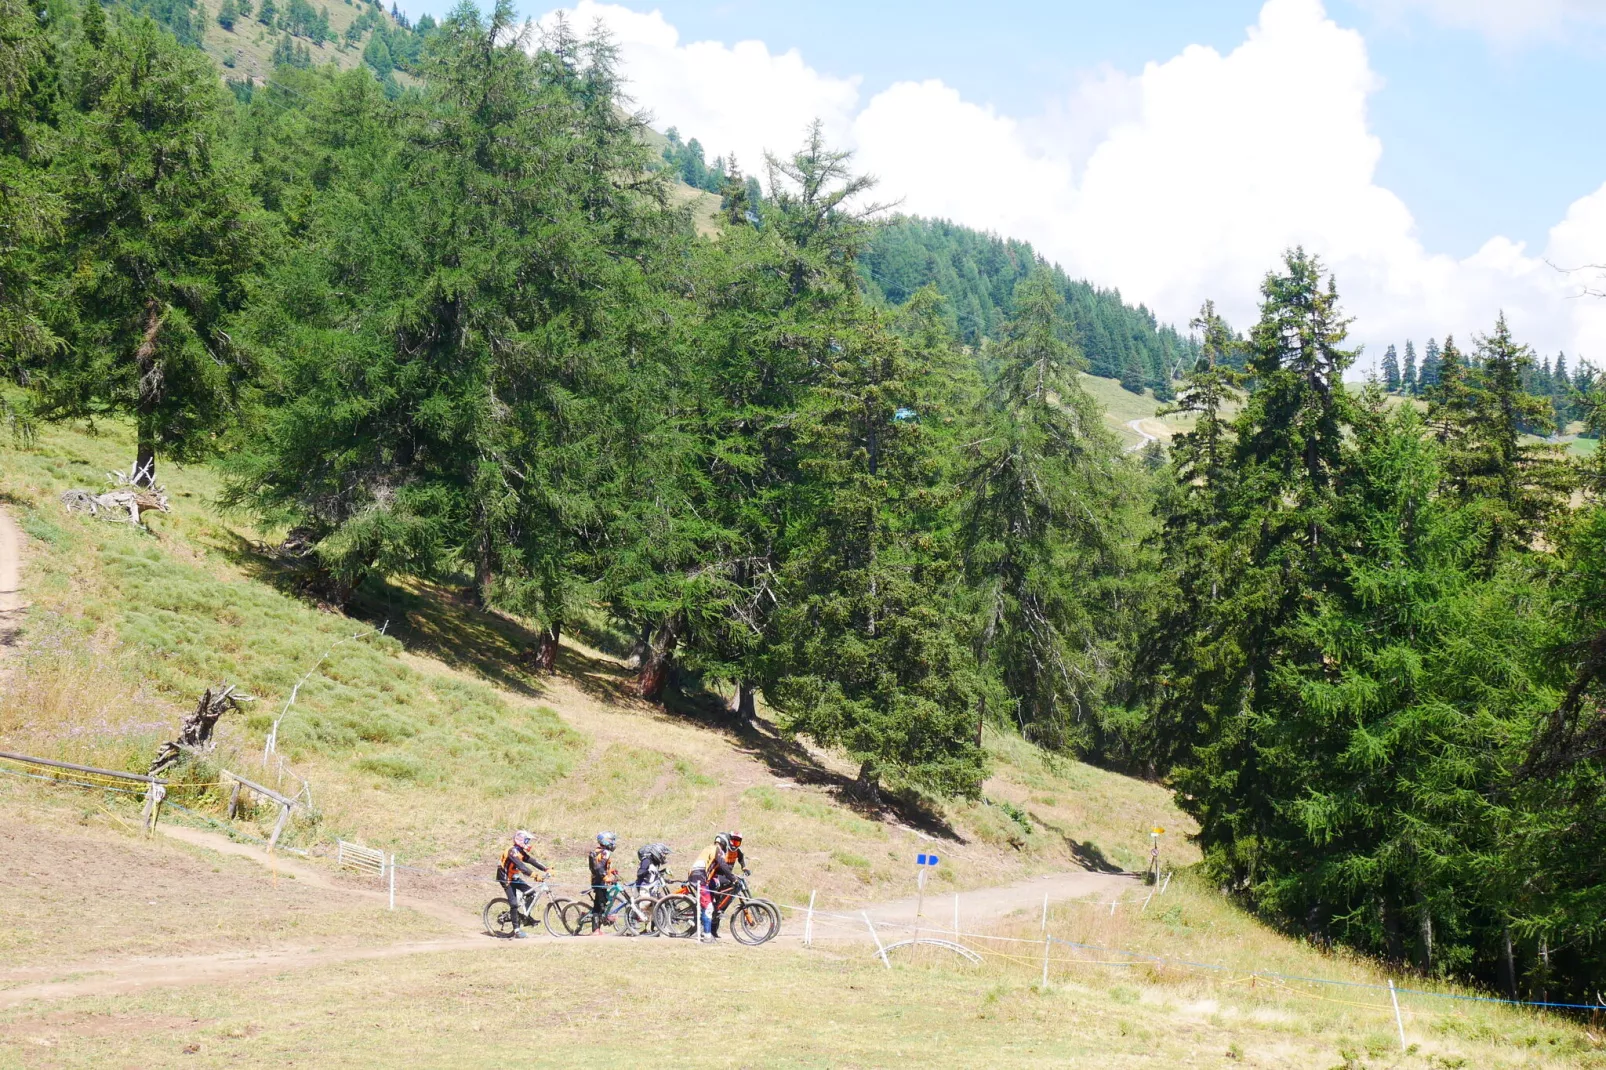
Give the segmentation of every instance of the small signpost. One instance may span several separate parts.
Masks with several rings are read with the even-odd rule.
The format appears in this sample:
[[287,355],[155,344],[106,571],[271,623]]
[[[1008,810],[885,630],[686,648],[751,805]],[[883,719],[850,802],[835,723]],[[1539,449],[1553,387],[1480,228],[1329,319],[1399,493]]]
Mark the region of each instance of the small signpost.
[[1160,838],[1165,832],[1165,828],[1156,826],[1151,829],[1151,848],[1150,863],[1147,883],[1152,886],[1159,884],[1160,874]]
[[939,858],[936,854],[918,853],[917,858],[917,917],[923,916],[923,895],[928,871],[936,866],[939,862]]

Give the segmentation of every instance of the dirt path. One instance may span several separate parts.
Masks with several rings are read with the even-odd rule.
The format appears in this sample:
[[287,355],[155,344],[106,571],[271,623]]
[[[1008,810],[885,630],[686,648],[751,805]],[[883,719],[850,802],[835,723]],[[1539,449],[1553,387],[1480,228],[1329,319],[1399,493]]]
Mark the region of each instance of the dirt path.
[[[0,972],[0,982],[25,982],[13,988],[0,988],[0,1010],[31,1002],[115,995],[163,986],[180,986],[227,980],[236,977],[307,970],[334,964],[456,951],[516,954],[549,945],[550,938],[540,937],[525,944],[490,939],[480,931],[479,920],[448,904],[398,895],[397,904],[417,910],[457,929],[461,935],[378,946],[319,948],[290,947],[259,951],[170,957],[139,957]],[[1050,903],[1093,897],[1102,901],[1139,895],[1142,887],[1132,877],[1078,872],[1054,875],[1003,886],[958,893],[961,925],[966,931],[998,921],[1014,913],[1039,911],[1046,895]],[[870,936],[859,920],[862,910],[887,930],[884,940],[905,939],[916,920],[916,899],[910,898],[875,904],[820,903],[813,936],[820,941],[869,942]],[[269,854],[264,848],[234,842],[218,833],[169,824],[162,829],[167,836],[192,845],[250,859],[304,885],[384,901],[387,894],[338,883],[317,866]],[[935,929],[952,926],[954,894],[926,896],[921,922]],[[788,910],[778,945],[801,940],[802,919]],[[609,947],[620,953],[628,946],[623,940],[576,941],[573,946]]]
[[[21,532],[5,510],[0,507],[0,663],[2,663],[15,644],[25,607],[21,597],[20,582]],[[4,665],[0,664],[0,680],[5,676]]]
[[[219,833],[173,824],[159,825],[158,829],[166,836],[193,845],[252,860],[271,870],[294,877],[304,886],[331,890],[388,904],[388,891],[357,887],[332,880],[325,870],[281,855],[272,855],[264,847],[236,842]],[[396,901],[398,906],[415,910],[454,928],[469,933],[480,932],[480,919],[446,903],[398,894]]]

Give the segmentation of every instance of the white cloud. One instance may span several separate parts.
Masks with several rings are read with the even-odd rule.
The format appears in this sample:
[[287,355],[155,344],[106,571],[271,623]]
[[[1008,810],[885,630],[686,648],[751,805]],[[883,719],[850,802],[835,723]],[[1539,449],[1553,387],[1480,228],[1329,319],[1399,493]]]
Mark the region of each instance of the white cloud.
[[1538,38],[1559,39],[1571,28],[1606,26],[1606,0],[1362,0],[1365,6],[1386,16],[1401,18],[1409,14],[1421,13],[1441,24],[1478,31],[1496,46],[1509,47]]
[[[700,139],[708,159],[734,153],[745,172],[763,174],[763,152],[783,152],[799,142],[808,123],[821,118],[833,143],[845,144],[858,103],[860,79],[828,76],[808,67],[796,49],[773,55],[761,41],[745,41],[732,45],[708,41],[681,44],[678,31],[656,10],[646,15],[615,5],[583,0],[566,14],[575,30],[584,33],[599,21],[615,36],[632,97],[653,114],[656,129],[678,127],[684,137]],[[558,14],[553,11],[539,21],[543,29],[550,28]]]
[[1606,261],[1606,186],[1576,202],[1538,255],[1497,235],[1470,257],[1458,259],[1423,249],[1407,205],[1374,180],[1382,146],[1368,126],[1367,97],[1379,87],[1360,34],[1334,24],[1317,0],[1269,0],[1241,44],[1225,54],[1196,45],[1133,76],[1101,70],[1046,115],[1022,120],[973,103],[939,80],[897,83],[861,104],[858,80],[820,74],[794,52],[773,55],[761,44],[683,43],[659,14],[643,15],[585,0],[576,13],[582,26],[599,17],[617,34],[633,92],[667,124],[702,139],[711,156],[732,148],[752,171],[762,149],[790,149],[811,117],[820,115],[835,142],[855,149],[859,166],[881,177],[880,197],[902,198],[905,211],[941,216],[1029,241],[1071,272],[1149,304],[1165,320],[1184,324],[1209,296],[1240,326],[1253,319],[1259,281],[1286,247],[1298,243],[1324,256],[1356,321],[1354,336],[1378,353],[1389,340],[1486,330],[1503,307],[1520,335],[1549,353],[1561,347],[1606,363],[1606,302],[1573,299],[1587,280],[1550,268]]

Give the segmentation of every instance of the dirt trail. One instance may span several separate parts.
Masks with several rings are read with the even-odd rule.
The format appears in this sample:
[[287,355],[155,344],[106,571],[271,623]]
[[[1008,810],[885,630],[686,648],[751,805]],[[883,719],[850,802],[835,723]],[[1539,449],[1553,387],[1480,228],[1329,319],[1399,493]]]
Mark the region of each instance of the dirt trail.
[[[961,931],[998,921],[1014,913],[1023,912],[1036,916],[1046,898],[1050,904],[1089,898],[1105,903],[1122,898],[1141,898],[1145,886],[1135,877],[1122,874],[1070,872],[1023,880],[1010,885],[977,889],[957,893]],[[915,896],[870,906],[865,911],[876,924],[894,926],[930,925],[936,928],[953,928],[955,892],[938,892],[929,888],[922,904]],[[917,918],[917,905],[923,906],[921,916]],[[840,912],[835,906],[823,906],[828,910]]]
[[[10,971],[0,975],[0,984],[44,976],[57,978],[0,990],[0,1010],[31,1002],[114,995],[156,987],[215,982],[246,975],[308,970],[341,963],[456,951],[512,953],[548,946],[551,938],[541,937],[523,944],[492,939],[480,931],[479,920],[447,904],[398,895],[398,904],[420,911],[459,930],[462,935],[381,946],[321,948],[287,947],[262,951],[167,957],[143,957]],[[1136,895],[1142,888],[1132,877],[1078,872],[1052,875],[1009,885],[959,893],[961,924],[966,931],[1001,920],[1011,914],[1039,910],[1046,894],[1050,904],[1093,896],[1102,900]],[[255,861],[305,885],[384,901],[387,894],[340,884],[317,866],[270,854],[258,846],[236,843],[217,833],[168,824],[162,832],[183,842]],[[883,935],[888,941],[905,938],[916,919],[916,899],[908,898],[876,904],[819,902],[815,939],[869,943],[869,934],[859,923],[825,916],[842,913],[858,920],[861,910],[892,931]],[[952,924],[954,893],[927,895],[922,922],[935,930]],[[803,920],[788,910],[779,944],[801,940]],[[629,946],[624,940],[575,941],[572,947],[609,947],[620,953]]]
[[20,592],[20,562],[22,535],[15,523],[4,509],[0,507],[0,679],[4,678],[5,670],[3,662],[16,641],[25,607]]
[[[388,903],[388,891],[356,887],[332,880],[327,873],[317,867],[278,855],[270,854],[264,847],[236,842],[219,833],[173,824],[159,824],[157,829],[170,838],[225,854],[248,858],[272,870],[292,876],[306,886],[332,890],[345,894]],[[396,901],[399,906],[415,910],[454,928],[469,932],[479,932],[480,919],[453,906],[432,900],[398,894]]]

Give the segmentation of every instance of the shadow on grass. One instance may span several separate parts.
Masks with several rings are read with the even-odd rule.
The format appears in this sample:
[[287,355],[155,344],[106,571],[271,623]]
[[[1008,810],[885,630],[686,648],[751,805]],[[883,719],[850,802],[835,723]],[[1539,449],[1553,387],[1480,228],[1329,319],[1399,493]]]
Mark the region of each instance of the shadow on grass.
[[[557,673],[596,701],[694,723],[726,737],[732,745],[762,760],[775,776],[827,789],[840,805],[871,821],[894,822],[949,842],[965,842],[928,800],[911,790],[883,789],[879,803],[857,793],[855,780],[824,766],[795,739],[768,722],[740,723],[720,696],[693,679],[670,691],[663,707],[653,707],[636,697],[631,672],[616,660],[561,645],[555,667]],[[385,629],[411,652],[423,654],[510,691],[536,699],[545,698],[544,675],[533,666],[540,635],[516,619],[478,607],[463,588],[423,580],[366,581],[339,612]],[[292,597],[336,610],[316,595],[310,570],[282,557],[263,545],[229,531],[220,549],[244,572]],[[609,637],[580,628],[581,639],[608,644]]]
[[855,779],[822,765],[798,740],[763,718],[747,723],[734,715],[723,696],[699,686],[673,691],[666,703],[666,710],[680,720],[691,720],[703,728],[725,735],[736,748],[763,761],[773,775],[802,784],[825,788],[839,805],[870,821],[895,823],[922,832],[934,838],[956,843],[966,842],[929,801],[914,791],[882,788],[880,802],[864,799]]
[[1093,872],[1108,874],[1124,874],[1129,872],[1108,859],[1097,845],[1091,842],[1078,841],[1061,828],[1045,820],[1034,812],[1029,815],[1037,824],[1059,836],[1069,851],[1074,861],[1084,869]]

